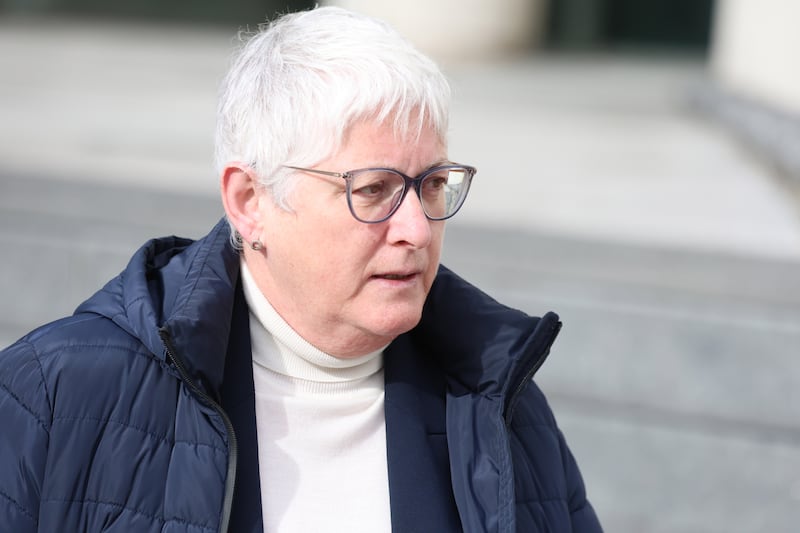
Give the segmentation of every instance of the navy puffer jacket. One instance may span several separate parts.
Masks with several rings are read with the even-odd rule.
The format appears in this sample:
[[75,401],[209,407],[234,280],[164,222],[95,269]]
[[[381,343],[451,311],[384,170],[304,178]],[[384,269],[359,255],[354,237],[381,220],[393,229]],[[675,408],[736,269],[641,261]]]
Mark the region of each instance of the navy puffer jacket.
[[[76,310],[74,315],[39,328],[0,353],[0,532],[261,532],[261,518],[253,388],[247,312],[239,281],[239,259],[229,242],[227,225],[221,221],[206,237],[196,242],[173,237],[151,241],[137,252],[124,272]],[[419,326],[390,344],[385,356],[387,449],[393,531],[546,532],[596,532],[601,527],[586,497],[580,473],[543,396],[531,379],[548,352],[561,324],[553,313],[537,319],[501,305],[442,267],[429,297]]]

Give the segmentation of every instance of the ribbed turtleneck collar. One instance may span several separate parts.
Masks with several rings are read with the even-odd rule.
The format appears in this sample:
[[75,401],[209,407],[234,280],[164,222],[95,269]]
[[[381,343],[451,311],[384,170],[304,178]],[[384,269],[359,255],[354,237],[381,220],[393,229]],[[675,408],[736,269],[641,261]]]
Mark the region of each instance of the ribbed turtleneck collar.
[[293,378],[316,382],[345,382],[358,380],[371,376],[383,369],[383,349],[356,358],[338,358],[321,351],[301,337],[275,310],[257,286],[243,259],[241,265],[241,277],[245,296],[251,316],[251,339],[254,362],[274,372]]

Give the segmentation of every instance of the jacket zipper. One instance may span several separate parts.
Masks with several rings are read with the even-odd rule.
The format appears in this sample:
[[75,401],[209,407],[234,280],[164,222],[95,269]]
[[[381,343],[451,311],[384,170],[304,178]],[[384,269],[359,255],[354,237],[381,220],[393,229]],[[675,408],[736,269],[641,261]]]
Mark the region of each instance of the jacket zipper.
[[228,464],[223,505],[220,521],[219,533],[227,533],[230,521],[235,485],[238,454],[238,443],[233,426],[228,416],[220,405],[206,392],[193,382],[183,362],[177,355],[169,331],[165,328],[160,328],[159,333],[166,350],[167,357],[177,370],[182,381],[199,400],[211,408],[222,418],[228,438]]
[[537,350],[541,353],[524,374],[521,380],[517,381],[513,392],[508,403],[504,418],[506,426],[510,426],[513,416],[514,411],[519,395],[548,357],[552,345],[563,324],[559,321],[550,328],[549,334],[543,343],[541,350]]

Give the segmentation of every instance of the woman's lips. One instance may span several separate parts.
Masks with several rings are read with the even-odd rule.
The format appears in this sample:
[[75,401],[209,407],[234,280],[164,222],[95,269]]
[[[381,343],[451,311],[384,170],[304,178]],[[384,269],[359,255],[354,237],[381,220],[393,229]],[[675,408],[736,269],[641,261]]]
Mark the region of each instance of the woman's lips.
[[419,271],[415,271],[411,272],[392,272],[373,275],[372,278],[375,279],[391,281],[409,281],[414,279],[420,274]]
[[395,280],[404,280],[409,279],[416,275],[417,274],[386,274],[382,275],[376,276],[382,279]]

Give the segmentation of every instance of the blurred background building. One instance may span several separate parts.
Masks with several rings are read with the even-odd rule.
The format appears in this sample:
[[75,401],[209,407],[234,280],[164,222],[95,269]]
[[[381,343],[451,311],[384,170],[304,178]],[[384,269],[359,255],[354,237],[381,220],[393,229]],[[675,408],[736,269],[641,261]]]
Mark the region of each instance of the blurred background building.
[[[384,17],[440,61],[453,82],[454,94],[450,154],[480,169],[464,209],[449,224],[443,261],[501,300],[535,315],[554,308],[566,324],[551,356],[537,376],[582,467],[592,499],[608,532],[720,533],[795,532],[800,521],[800,73],[800,4],[794,0],[338,0],[331,2]],[[0,345],[6,345],[40,323],[67,313],[118,271],[144,239],[167,233],[201,236],[221,213],[211,163],[216,87],[225,70],[238,28],[252,27],[277,13],[309,7],[314,2],[285,0],[0,0],[0,314]]]
[[[800,173],[800,151],[793,149],[800,140],[800,71],[796,64],[800,35],[795,26],[800,18],[800,6],[794,0],[767,0],[761,3],[744,0],[514,0],[476,0],[466,3],[460,0],[408,0],[401,2],[389,0],[331,0],[325,2],[376,15],[392,22],[422,48],[441,61],[488,59],[529,52],[536,49],[583,51],[639,49],[682,51],[708,55],[711,75],[717,84],[712,95],[697,95],[708,108],[785,173],[796,178]],[[123,0],[112,2],[100,0],[2,0],[0,13],[15,15],[87,16],[108,19],[171,21],[181,23],[252,25],[277,13],[307,8],[316,3],[310,0],[232,0],[224,3],[213,0]]]

